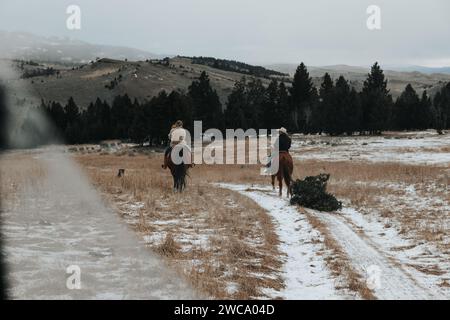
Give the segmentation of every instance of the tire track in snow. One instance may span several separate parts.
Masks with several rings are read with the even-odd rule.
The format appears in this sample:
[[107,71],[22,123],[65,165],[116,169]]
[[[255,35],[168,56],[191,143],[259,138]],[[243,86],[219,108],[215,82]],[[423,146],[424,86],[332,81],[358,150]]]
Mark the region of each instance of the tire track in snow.
[[416,280],[395,261],[393,257],[388,257],[384,255],[380,249],[375,246],[373,242],[359,235],[344,218],[337,213],[333,214],[306,209],[308,213],[313,215],[327,225],[333,237],[342,247],[349,257],[355,267],[363,276],[367,275],[368,268],[375,265],[380,271],[380,283],[374,289],[375,296],[379,299],[446,299],[440,293],[424,287],[420,286]]
[[326,266],[322,256],[316,254],[319,250],[324,249],[321,243],[316,241],[322,238],[321,234],[311,226],[304,215],[299,214],[298,210],[294,206],[290,206],[286,198],[281,198],[269,188],[260,187],[256,188],[250,187],[246,185],[224,184],[218,184],[219,187],[226,188],[240,193],[250,198],[267,211],[273,219],[277,234],[280,241],[280,251],[286,254],[286,257],[281,257],[284,261],[283,270],[283,276],[286,287],[280,292],[267,292],[269,296],[274,297],[280,296],[285,299],[336,299],[355,298],[335,288],[335,280]]
[[[294,206],[290,206],[287,200],[279,198],[277,194],[270,192],[270,188],[228,184],[220,184],[220,186],[242,193],[255,201],[262,207],[267,210],[277,223],[277,233],[283,243],[282,250],[288,256],[285,264],[286,286],[284,297],[302,299],[305,295],[309,297],[323,298],[339,296],[331,294],[324,282],[328,276],[329,284],[333,282],[330,274],[324,273],[319,278],[315,275],[304,271],[308,266],[307,260],[297,257],[297,249],[302,248],[302,255],[306,249],[311,251],[306,254],[310,260],[320,247],[311,245],[306,247],[304,242],[309,242],[311,238],[304,235],[305,231],[310,233],[312,228],[300,212]],[[322,221],[328,228],[332,236],[341,246],[349,258],[353,266],[365,279],[369,277],[368,271],[371,266],[377,266],[380,270],[380,283],[373,289],[375,296],[379,299],[447,299],[440,293],[435,290],[421,286],[410,273],[403,269],[400,262],[396,261],[394,257],[383,254],[383,250],[379,247],[365,235],[361,235],[353,229],[353,225],[338,213],[328,213],[305,209],[310,214]],[[317,293],[307,292],[317,284]],[[300,273],[299,270],[303,270],[304,274],[296,280],[296,274]],[[309,276],[313,277],[307,280],[302,278]]]
[[[132,230],[128,228],[115,212],[104,204],[95,189],[91,187],[81,172],[72,161],[59,153],[37,155],[48,167],[48,174],[42,183],[30,185],[20,193],[18,201],[5,204],[3,215],[3,232],[6,238],[4,248],[9,266],[10,296],[14,299],[187,299],[198,298],[197,294],[175,272],[171,272],[163,261],[151,252]],[[70,265],[78,265],[81,270],[81,289],[69,290],[66,286],[67,278],[71,275],[66,273],[66,268]]]

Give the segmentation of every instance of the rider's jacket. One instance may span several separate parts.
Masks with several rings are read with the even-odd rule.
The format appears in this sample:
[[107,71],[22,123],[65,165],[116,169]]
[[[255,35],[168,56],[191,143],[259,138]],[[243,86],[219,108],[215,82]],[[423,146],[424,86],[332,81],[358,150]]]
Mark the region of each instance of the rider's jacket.
[[284,133],[280,133],[279,138],[278,136],[279,148],[279,152],[284,151],[289,151],[289,150],[291,147],[291,139],[288,135]]
[[169,134],[170,144],[172,147],[178,144],[179,143],[185,143],[186,135],[186,131],[184,128],[180,127],[176,128],[172,128]]

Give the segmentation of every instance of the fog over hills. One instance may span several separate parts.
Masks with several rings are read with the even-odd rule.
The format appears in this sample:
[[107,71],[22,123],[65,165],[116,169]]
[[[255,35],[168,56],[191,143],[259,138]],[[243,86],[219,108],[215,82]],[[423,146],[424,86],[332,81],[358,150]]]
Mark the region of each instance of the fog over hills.
[[50,37],[45,37],[23,32],[9,32],[0,30],[0,57],[28,60],[34,60],[51,62],[70,63],[86,63],[98,57],[108,57],[114,59],[144,60],[151,58],[161,58],[165,56],[151,53],[143,50],[120,46],[102,45],[94,44],[70,38]]

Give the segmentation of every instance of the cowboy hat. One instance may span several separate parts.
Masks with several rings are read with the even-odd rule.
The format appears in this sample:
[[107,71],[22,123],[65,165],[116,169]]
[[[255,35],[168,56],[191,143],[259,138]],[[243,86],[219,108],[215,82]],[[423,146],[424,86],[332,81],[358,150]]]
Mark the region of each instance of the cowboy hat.
[[278,132],[283,132],[281,133],[287,134],[287,132],[286,128],[282,127],[279,129],[278,128]]

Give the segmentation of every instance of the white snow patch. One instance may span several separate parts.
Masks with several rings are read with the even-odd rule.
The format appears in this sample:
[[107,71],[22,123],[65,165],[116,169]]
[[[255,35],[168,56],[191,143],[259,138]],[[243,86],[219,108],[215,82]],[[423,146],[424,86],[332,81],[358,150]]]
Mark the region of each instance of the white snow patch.
[[[314,215],[327,225],[332,235],[339,243],[352,261],[352,265],[369,281],[373,274],[370,270],[374,268],[378,269],[377,276],[379,280],[373,289],[378,299],[447,299],[449,294],[445,294],[440,288],[431,285],[422,274],[419,274],[412,269],[407,267],[393,256],[388,254],[383,248],[386,247],[386,238],[389,244],[408,244],[395,236],[394,230],[385,238],[380,238],[381,234],[386,234],[387,230],[380,225],[373,221],[367,222],[361,215],[351,208],[343,208],[342,215],[334,213],[318,212],[313,210],[307,209],[309,213]],[[360,231],[364,231],[365,235],[360,235]]]
[[322,240],[320,234],[309,224],[307,220],[296,208],[289,205],[286,199],[278,197],[278,195],[269,188],[263,187],[250,187],[245,185],[229,184],[220,184],[217,186],[239,192],[257,202],[261,207],[265,209],[274,220],[276,228],[276,232],[280,240],[280,250],[285,253],[283,271],[286,287],[280,292],[273,290],[264,290],[268,296],[275,297],[279,296],[285,299],[339,299],[346,298],[335,287],[334,283],[335,281],[327,268],[323,259],[315,253],[325,249],[317,240]]
[[294,136],[292,147],[292,152],[294,157],[301,160],[309,160],[314,159],[326,161],[347,161],[349,160],[361,162],[395,162],[409,164],[450,165],[450,152],[444,152],[439,148],[450,147],[450,138],[447,136],[432,135],[431,133],[416,133],[416,136],[409,135],[402,137],[361,137],[357,136],[347,137]]

